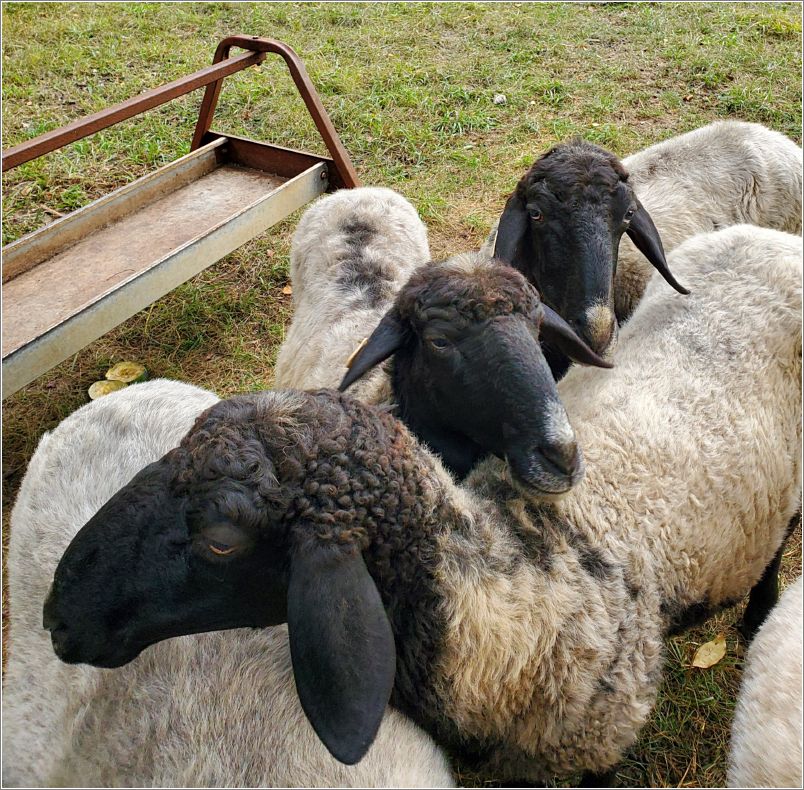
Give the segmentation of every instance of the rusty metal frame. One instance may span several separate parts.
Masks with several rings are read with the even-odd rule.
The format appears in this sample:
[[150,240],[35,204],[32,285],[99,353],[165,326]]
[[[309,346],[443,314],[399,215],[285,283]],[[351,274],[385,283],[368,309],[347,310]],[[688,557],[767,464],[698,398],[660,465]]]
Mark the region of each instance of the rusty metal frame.
[[[199,88],[207,86],[190,150],[197,149],[208,132],[224,78],[251,66],[261,64],[268,53],[279,54],[285,61],[300,94],[332,158],[334,170],[329,176],[333,187],[354,187],[361,185],[350,159],[335,130],[311,80],[298,56],[290,47],[279,41],[255,36],[236,35],[228,37],[219,43],[211,66],[84,118],[79,119],[65,126],[38,136],[4,151],[2,157],[3,172],[116,124]],[[235,46],[249,51],[234,57],[229,57],[230,49]]]
[[[3,358],[2,395],[4,399],[219,259],[326,191],[329,166],[319,159],[312,159],[271,193],[255,194],[224,221],[207,228],[181,246],[153,260],[147,268],[139,269],[119,285],[113,285],[62,320],[55,321]],[[216,162],[242,164],[236,159],[239,150],[231,150],[229,138],[218,138],[179,159],[8,245],[4,250],[4,266],[12,276],[6,288],[11,287],[31,269],[31,261],[72,249],[110,227],[109,220],[129,213],[133,204],[147,203],[198,179],[199,172],[207,173],[216,169]]]
[[[258,37],[233,36],[220,41],[211,66],[3,151],[2,168],[4,172],[206,85],[189,154],[2,248],[4,292],[18,295],[24,318],[14,322],[18,335],[3,334],[3,399],[184,281],[329,189],[358,187],[361,183],[304,67],[295,52],[282,42]],[[298,90],[332,158],[211,131],[210,127],[224,78],[263,61],[268,53],[279,54],[285,61]],[[127,226],[167,199],[174,209],[188,206],[212,183],[227,183],[229,201],[186,214],[202,221],[170,226],[180,228],[173,248],[157,245],[152,257],[133,256],[130,268],[116,269],[108,278],[104,266],[119,267],[115,253]],[[68,268],[77,264],[69,255],[80,257],[92,282],[85,293],[75,279],[54,311],[42,307],[39,277],[54,277],[62,258]],[[245,53],[230,57],[232,47],[246,49]],[[100,257],[83,253],[97,250],[99,244],[104,250]],[[24,313],[28,302],[37,303],[36,311]],[[234,185],[244,190],[241,198]]]
[[[359,180],[348,155],[331,121],[303,64],[293,49],[282,42],[255,36],[234,35],[222,40],[217,47],[212,64],[219,64],[228,58],[232,46],[252,50],[263,55],[267,53],[279,54],[284,60],[300,94],[333,160],[335,172],[330,174],[330,181],[335,187],[348,188],[360,186]],[[191,147],[192,151],[204,143],[204,137],[209,131],[221,89],[223,77],[207,86],[203,99]]]

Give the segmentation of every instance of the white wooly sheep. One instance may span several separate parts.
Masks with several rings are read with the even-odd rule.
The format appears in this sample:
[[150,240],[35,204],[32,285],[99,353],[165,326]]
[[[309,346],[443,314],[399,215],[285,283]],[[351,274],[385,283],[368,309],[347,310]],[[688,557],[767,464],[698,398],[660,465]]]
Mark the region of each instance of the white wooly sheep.
[[751,643],[745,658],[745,669],[735,711],[727,782],[729,787],[802,787],[802,720],[804,713],[802,702],[802,643],[804,639],[804,619],[803,608],[804,582],[800,576],[785,592]]
[[[276,362],[274,383],[276,387],[337,387],[344,373],[346,363],[361,341],[369,336],[393,302],[395,296],[415,268],[427,262],[430,256],[426,229],[413,206],[399,194],[387,188],[362,187],[321,197],[302,216],[292,241],[290,268],[294,313]],[[390,399],[390,383],[383,370],[377,370],[356,385],[352,394],[374,402]]]
[[[693,290],[681,300],[656,278],[623,334],[612,372],[573,367],[558,388],[587,457],[587,476],[569,495],[547,503],[512,476],[506,463],[496,458],[478,464],[462,486],[390,414],[329,391],[269,393],[232,398],[217,405],[150,474],[137,479],[96,518],[64,557],[49,604],[55,645],[91,661],[100,638],[116,660],[132,654],[154,626],[141,606],[108,625],[120,586],[134,586],[143,601],[163,597],[171,575],[166,559],[154,558],[148,573],[122,579],[107,532],[129,539],[171,524],[186,507],[202,515],[178,533],[191,540],[221,523],[221,514],[202,508],[205,501],[232,502],[224,522],[231,544],[254,539],[240,523],[259,524],[268,539],[257,544],[258,571],[232,553],[229,567],[265,583],[263,565],[289,569],[286,614],[301,660],[295,667],[296,686],[321,737],[351,756],[389,697],[440,740],[476,757],[487,775],[545,780],[578,770],[605,772],[632,746],[653,705],[661,681],[662,637],[688,610],[725,605],[747,594],[781,547],[801,496],[801,242],[789,234],[743,225],[690,239],[672,255],[672,264]],[[103,581],[106,599],[84,608],[81,592]],[[343,639],[344,610],[358,625],[359,640]],[[90,550],[97,556],[90,573],[77,572]],[[322,665],[345,684],[321,684]],[[132,502],[138,505],[129,536],[124,515]],[[147,540],[131,544],[149,560]],[[358,698],[362,707],[328,704]],[[179,496],[166,505],[165,490]],[[210,612],[212,628],[221,614]]]
[[199,414],[219,399],[212,393],[184,383],[157,380],[131,387],[84,406],[43,437],[31,461],[12,514],[9,552],[10,642],[3,697],[3,786],[350,786],[453,786],[446,758],[427,735],[396,710],[387,709],[377,741],[360,764],[349,768],[331,757],[309,725],[300,706],[293,681],[286,627],[201,634],[162,642],[125,667],[110,671],[63,663],[55,656],[48,632],[42,628],[42,606],[59,559],[79,528],[143,467],[177,445]]

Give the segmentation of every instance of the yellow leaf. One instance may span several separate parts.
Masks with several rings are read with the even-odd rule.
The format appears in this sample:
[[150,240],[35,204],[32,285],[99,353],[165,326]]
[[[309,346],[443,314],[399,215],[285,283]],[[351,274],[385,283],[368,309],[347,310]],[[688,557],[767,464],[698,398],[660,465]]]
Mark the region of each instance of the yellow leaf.
[[288,295],[292,294],[292,287],[289,285],[286,286],[282,288],[282,293],[286,295]]
[[116,380],[102,380],[93,383],[88,390],[89,397],[93,400],[102,397],[127,386],[124,382]]
[[147,380],[147,370],[143,365],[137,362],[129,361],[125,361],[115,365],[107,371],[105,375],[106,379],[114,381],[120,381],[126,384],[134,382],[139,382]]
[[714,640],[703,644],[697,649],[693,657],[692,666],[702,668],[708,668],[719,662],[726,655],[726,644],[725,635],[721,633],[716,636]]

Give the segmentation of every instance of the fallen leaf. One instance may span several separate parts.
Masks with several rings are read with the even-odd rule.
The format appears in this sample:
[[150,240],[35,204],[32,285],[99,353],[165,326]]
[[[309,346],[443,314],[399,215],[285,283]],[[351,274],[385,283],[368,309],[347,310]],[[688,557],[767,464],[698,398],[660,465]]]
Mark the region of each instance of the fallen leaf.
[[275,251],[270,249],[266,250],[264,254],[267,258],[271,258],[275,256]]
[[142,364],[132,361],[126,361],[118,363],[108,370],[105,374],[106,379],[113,381],[119,381],[125,384],[147,380],[147,370]]
[[292,287],[288,285],[282,288],[282,293],[288,295],[292,294]]
[[696,651],[693,658],[692,666],[700,668],[708,668],[718,663],[726,655],[726,644],[725,635],[720,633],[712,641],[702,644]]
[[94,400],[126,387],[127,386],[124,382],[115,380],[103,380],[95,382],[89,387],[88,392],[90,399]]

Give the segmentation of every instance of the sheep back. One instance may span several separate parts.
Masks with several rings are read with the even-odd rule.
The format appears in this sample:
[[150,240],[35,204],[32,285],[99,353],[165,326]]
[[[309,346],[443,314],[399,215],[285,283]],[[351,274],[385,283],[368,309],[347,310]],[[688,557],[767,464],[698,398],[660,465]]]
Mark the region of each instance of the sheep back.
[[[654,277],[632,319],[623,329],[614,359],[615,369],[591,382],[588,369],[573,368],[558,389],[587,458],[587,476],[578,489],[579,500],[566,499],[567,507],[598,501],[602,506],[575,512],[574,517],[594,526],[604,543],[608,535],[632,533],[633,540],[625,553],[653,557],[663,589],[664,605],[669,620],[693,606],[717,607],[739,600],[757,581],[787,534],[789,521],[799,507],[801,486],[801,331],[802,253],[800,237],[747,224],[689,238],[672,255],[674,270],[689,281],[692,293],[682,301]],[[651,457],[645,457],[643,436],[653,436]]]
[[[362,340],[370,335],[413,270],[429,259],[427,232],[414,207],[398,193],[386,188],[366,187],[341,191],[318,199],[302,216],[292,241],[291,264],[294,315],[279,353],[275,369],[275,386],[300,388],[337,387],[346,369],[346,361]],[[378,370],[355,385],[354,395],[376,402],[390,398],[390,385],[384,371]]]
[[[661,234],[664,249],[668,253],[692,235],[742,223],[746,223],[801,234],[802,149],[786,136],[759,124],[730,120],[719,121],[653,145],[624,159],[630,183]],[[616,316],[621,323],[629,317],[642,296],[654,270],[628,237],[623,235],[619,249],[618,265],[614,284]]]

